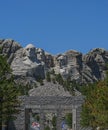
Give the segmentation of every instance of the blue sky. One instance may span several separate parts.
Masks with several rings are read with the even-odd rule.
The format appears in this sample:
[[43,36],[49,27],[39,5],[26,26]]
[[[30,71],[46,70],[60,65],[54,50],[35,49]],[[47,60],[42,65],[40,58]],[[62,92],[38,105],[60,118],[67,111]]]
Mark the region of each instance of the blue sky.
[[31,43],[35,45],[35,46],[39,48],[43,48],[44,50],[53,54],[63,53],[64,52],[71,49],[76,50],[85,54],[93,48],[103,48],[108,49],[108,0],[0,0],[0,39],[5,39],[9,38],[13,39],[18,42],[24,47],[28,44]]

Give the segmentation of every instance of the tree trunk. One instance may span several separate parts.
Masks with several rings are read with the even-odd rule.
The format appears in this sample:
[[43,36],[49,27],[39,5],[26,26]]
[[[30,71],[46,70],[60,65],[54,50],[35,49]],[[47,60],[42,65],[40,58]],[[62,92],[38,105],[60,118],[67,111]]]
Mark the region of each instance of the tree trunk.
[[0,122],[0,130],[2,130],[2,122]]

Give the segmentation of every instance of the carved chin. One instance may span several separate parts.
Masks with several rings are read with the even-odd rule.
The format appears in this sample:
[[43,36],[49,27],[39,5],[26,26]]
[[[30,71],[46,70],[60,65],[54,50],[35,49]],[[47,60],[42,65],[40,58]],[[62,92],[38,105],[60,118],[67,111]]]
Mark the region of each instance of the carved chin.
[[28,65],[32,65],[30,64],[32,63],[30,59],[26,57],[26,58],[23,59],[23,63]]
[[28,57],[27,57],[23,59],[23,62],[25,66],[31,67],[35,67],[39,66],[39,64],[30,60]]

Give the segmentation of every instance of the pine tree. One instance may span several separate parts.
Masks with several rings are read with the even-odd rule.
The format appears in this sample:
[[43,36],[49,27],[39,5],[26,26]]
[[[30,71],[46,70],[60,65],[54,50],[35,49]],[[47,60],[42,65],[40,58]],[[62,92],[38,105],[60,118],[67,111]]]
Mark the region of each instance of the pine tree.
[[51,82],[51,79],[50,72],[47,72],[46,74],[46,78],[47,82]]
[[[15,114],[19,112],[19,111],[17,107],[19,104],[20,103],[17,97],[18,97],[19,92],[14,81],[14,79],[11,73],[11,70],[9,64],[7,62],[6,58],[4,56],[0,55],[0,126],[1,124],[0,129],[2,129],[2,125],[7,125],[9,121],[15,119],[14,113]],[[8,129],[8,128],[9,127],[5,128]]]
[[90,85],[86,88],[86,91],[84,91],[86,96],[85,101],[85,103],[83,104],[81,116],[82,117],[81,122],[82,126],[86,127],[88,126],[93,127],[94,130],[98,127],[102,130],[106,128],[108,128],[108,86],[106,81],[108,80],[103,80],[105,81],[99,81],[98,83]]
[[61,85],[63,85],[64,81],[62,76],[60,75],[62,74],[56,74],[55,78],[57,82]]

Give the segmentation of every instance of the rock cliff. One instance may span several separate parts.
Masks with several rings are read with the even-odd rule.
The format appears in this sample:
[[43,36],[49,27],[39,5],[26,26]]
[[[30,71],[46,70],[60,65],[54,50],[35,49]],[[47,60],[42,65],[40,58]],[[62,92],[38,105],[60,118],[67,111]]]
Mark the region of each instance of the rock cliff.
[[9,63],[13,71],[12,71],[18,81],[23,82],[23,78],[25,82],[26,83],[30,82],[34,82],[39,78],[40,78],[44,79],[47,71],[54,70],[56,74],[60,73],[63,77],[63,78],[67,78],[70,77],[72,81],[73,80],[74,80],[79,83],[86,83],[90,82],[91,83],[105,78],[106,67],[106,63],[108,63],[108,51],[104,49],[100,48],[97,48],[92,50],[86,54],[84,55],[81,53],[74,50],[70,50],[62,54],[55,55],[55,56],[50,54],[46,52],[42,49],[41,48],[37,48],[31,44],[29,44],[24,48],[18,43],[13,40],[9,39],[2,39],[4,40],[0,40],[0,53],[7,56],[8,63]]

